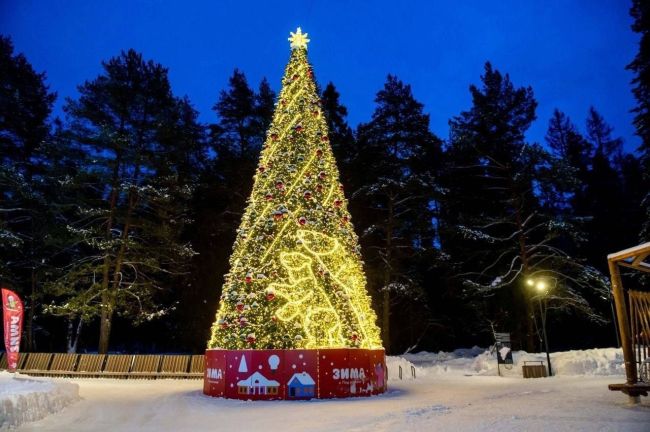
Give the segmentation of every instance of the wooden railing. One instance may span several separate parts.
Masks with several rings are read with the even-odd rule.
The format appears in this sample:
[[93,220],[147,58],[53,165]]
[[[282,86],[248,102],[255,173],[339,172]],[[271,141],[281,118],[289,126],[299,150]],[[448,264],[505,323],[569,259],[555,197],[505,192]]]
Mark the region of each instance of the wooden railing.
[[[155,379],[165,378],[188,379],[198,379],[203,377],[204,369],[204,355],[154,355],[90,354],[46,353],[21,353],[19,359],[18,372],[29,375],[60,377],[111,378],[132,379],[136,378]],[[7,360],[4,352],[0,357],[0,369],[7,370]]]
[[637,382],[642,382],[650,384],[650,292],[642,292],[629,290],[628,294],[629,302],[632,345],[636,364]]

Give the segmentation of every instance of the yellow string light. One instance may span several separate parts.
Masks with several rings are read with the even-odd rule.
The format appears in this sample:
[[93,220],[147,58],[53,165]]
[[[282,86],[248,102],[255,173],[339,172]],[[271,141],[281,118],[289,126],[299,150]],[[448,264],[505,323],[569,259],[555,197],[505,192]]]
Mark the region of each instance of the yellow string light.
[[217,318],[208,344],[210,348],[309,348],[346,347],[379,348],[381,344],[376,319],[366,287],[357,237],[353,229],[328,136],[328,130],[306,53],[307,35],[299,29],[290,36],[292,52],[281,83],[282,87],[254,179],[253,190],[239,228],[230,261],[231,267],[225,278]]

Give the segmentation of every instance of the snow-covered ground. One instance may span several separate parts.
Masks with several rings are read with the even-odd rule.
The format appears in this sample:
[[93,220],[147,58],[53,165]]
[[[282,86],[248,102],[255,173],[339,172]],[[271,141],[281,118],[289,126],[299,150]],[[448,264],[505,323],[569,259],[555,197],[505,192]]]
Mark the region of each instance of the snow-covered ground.
[[[433,353],[423,352],[389,358],[388,363],[390,377],[397,378],[397,366],[402,365],[404,380],[410,373],[410,363],[416,366],[416,377],[427,375],[498,375],[498,369],[495,354],[478,347],[467,349],[458,349],[451,353],[445,352]],[[615,348],[579,350],[551,353],[551,364],[554,375],[563,376],[595,376],[624,375],[625,371],[622,350]],[[514,366],[509,369],[502,366],[500,370],[502,376],[522,377],[522,366],[525,361],[542,361],[546,364],[546,353],[529,354],[524,351],[513,351]]]
[[[537,354],[515,353],[516,366],[503,377],[496,376],[496,360],[482,349],[474,348],[450,353],[421,353],[389,358],[390,391],[379,397],[339,400],[248,402],[204,397],[201,392],[202,380],[134,380],[86,379],[73,380],[79,387],[82,400],[42,420],[24,425],[18,430],[29,431],[211,431],[219,430],[258,431],[428,431],[432,430],[475,431],[650,431],[650,401],[644,397],[641,404],[632,406],[625,395],[607,390],[607,384],[624,381],[620,350],[610,349],[554,353],[552,359],[559,375],[544,379],[522,379],[520,361],[545,357]],[[417,378],[411,379],[410,365],[415,365]],[[401,364],[404,380],[395,379]]]
[[36,378],[18,374],[12,374],[2,371],[0,375],[0,429],[12,428],[24,423],[41,419],[52,413],[58,412],[68,405],[78,400],[79,387],[75,384],[61,381],[54,382],[48,379]]

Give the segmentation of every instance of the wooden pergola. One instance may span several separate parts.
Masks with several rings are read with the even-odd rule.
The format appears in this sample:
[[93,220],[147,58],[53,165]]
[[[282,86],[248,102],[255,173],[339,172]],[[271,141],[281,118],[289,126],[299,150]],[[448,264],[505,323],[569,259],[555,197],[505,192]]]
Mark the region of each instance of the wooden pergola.
[[626,383],[609,385],[609,389],[615,391],[621,391],[629,396],[634,402],[638,402],[641,395],[647,396],[650,389],[650,292],[626,290],[623,285],[620,272],[621,267],[628,268],[644,272],[650,273],[650,241],[643,244],[608,255],[608,261],[618,326],[625,364],[626,378]]

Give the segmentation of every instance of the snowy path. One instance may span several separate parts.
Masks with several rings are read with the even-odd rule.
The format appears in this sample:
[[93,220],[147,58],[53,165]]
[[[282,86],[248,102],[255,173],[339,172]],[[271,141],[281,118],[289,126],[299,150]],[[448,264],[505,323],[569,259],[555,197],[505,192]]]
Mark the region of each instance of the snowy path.
[[531,380],[485,376],[434,376],[411,381],[393,381],[388,395],[367,399],[291,402],[246,402],[208,398],[201,394],[201,381],[162,380],[154,381],[126,381],[102,379],[72,381],[79,384],[81,401],[43,420],[23,426],[20,431],[207,431],[231,430],[248,431],[428,431],[432,430],[475,431],[489,430],[494,431],[650,431],[650,401],[646,397],[638,406],[629,406],[624,395],[606,390],[608,383],[623,382],[623,377],[559,377]]

